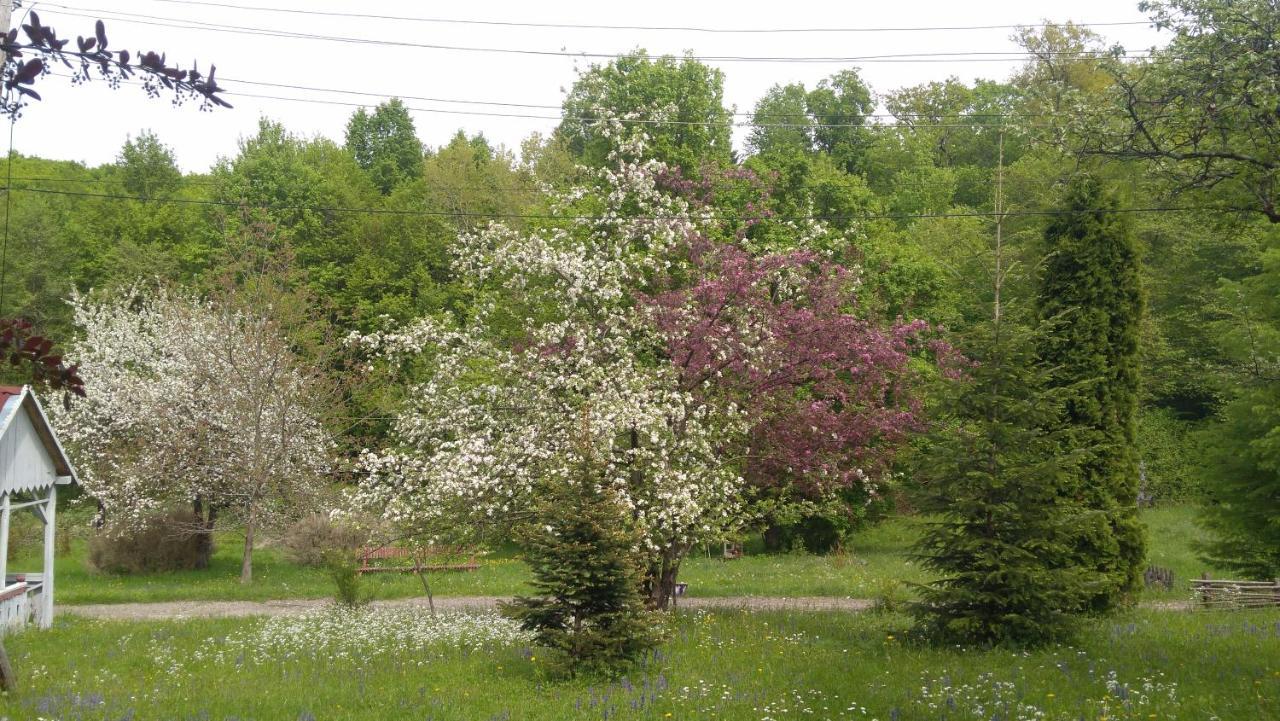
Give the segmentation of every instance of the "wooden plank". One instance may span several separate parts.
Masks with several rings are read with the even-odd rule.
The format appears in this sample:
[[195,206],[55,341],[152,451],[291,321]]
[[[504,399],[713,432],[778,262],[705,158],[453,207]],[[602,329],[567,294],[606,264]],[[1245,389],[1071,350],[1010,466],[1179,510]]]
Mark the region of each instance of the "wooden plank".
[[53,601],[56,540],[56,518],[57,486],[50,486],[47,502],[44,513],[45,519],[43,557],[43,585],[41,592],[40,627],[46,629],[52,626],[54,611],[54,605]]
[[26,582],[19,582],[5,587],[0,593],[0,602],[2,602],[26,594],[28,588]]

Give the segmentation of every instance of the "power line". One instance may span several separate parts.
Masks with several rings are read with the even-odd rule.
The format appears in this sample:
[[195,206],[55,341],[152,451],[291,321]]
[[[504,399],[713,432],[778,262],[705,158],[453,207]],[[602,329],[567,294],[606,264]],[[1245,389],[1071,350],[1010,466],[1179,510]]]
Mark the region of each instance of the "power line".
[[[652,26],[506,21],[471,19],[407,16],[329,11],[305,10],[190,0],[151,0],[159,3],[314,16],[384,20],[404,22],[560,29],[613,30],[626,31],[690,32],[724,34],[842,33],[911,32],[999,30],[1046,27],[1049,23],[1033,23],[1009,25],[929,26],[895,27],[815,27],[781,28],[716,28],[696,26]],[[1149,20],[1071,24],[1081,27],[1102,27],[1152,25]]]
[[[759,123],[751,121],[688,120],[636,117],[617,120],[624,124],[660,126],[664,125],[709,127],[722,125],[745,128],[818,129],[839,129],[896,130],[900,128],[915,130],[930,128],[974,129],[987,128],[1010,128],[1006,123],[942,123],[926,122],[870,123]],[[407,111],[452,115],[547,120],[594,125],[612,121],[601,117],[556,115],[404,106]],[[293,97],[223,90],[220,95],[247,98],[361,108],[369,108],[371,103],[307,97]],[[1013,114],[1006,116],[994,114],[975,114],[969,115],[933,116],[955,118],[1060,117],[1046,114]],[[69,78],[76,77],[71,74],[53,71],[52,75]],[[1054,127],[1050,125],[1021,125],[1025,128]],[[118,81],[126,84],[141,85],[141,81]],[[390,99],[398,96],[375,96]],[[898,117],[881,115],[873,117]],[[304,86],[286,86],[300,88]]]
[[[409,209],[327,206],[259,204],[236,201],[209,199],[161,198],[119,194],[21,187],[0,188],[0,190],[105,199],[208,206],[377,215],[568,221],[616,221],[620,220],[661,221],[678,219],[685,216],[672,215],[630,216],[623,218],[613,216],[542,213],[507,213],[468,211],[436,211]],[[758,216],[716,216],[714,220],[737,222],[802,222],[809,221],[832,222],[845,221],[1017,217],[1047,217],[1096,213],[1119,214],[1192,212],[1243,212],[1238,209],[1204,206],[1160,206],[1110,209],[1023,211],[967,211],[951,213],[923,213],[847,215],[809,215],[762,217]]]
[[[223,81],[257,86],[379,98],[385,100],[395,99],[457,104],[556,110],[560,110],[563,105],[524,103],[484,100],[446,98],[313,86],[252,80],[225,76],[220,76]],[[900,118],[941,118],[945,119],[986,118],[990,119],[1056,117],[1050,113],[868,113],[857,116],[863,118],[883,119]],[[798,117],[798,113],[763,113],[736,111],[726,114],[738,117]]]
[[[842,128],[880,130],[939,128],[960,128],[967,129],[1008,127],[1002,124],[990,123],[806,123],[759,123],[747,121],[714,121],[644,118],[617,119],[621,124],[691,126],[725,126],[751,128],[810,129],[837,129]],[[566,121],[592,125],[612,121],[608,118],[503,112],[405,106],[406,110],[418,112],[439,114]],[[362,108],[370,107],[368,103],[238,92],[227,90],[220,94],[228,96]],[[1021,127],[1054,127],[1047,125],[1025,125]]]
[[[119,178],[70,178],[43,176],[14,176],[8,179],[12,181],[57,183],[69,183],[90,184],[94,183],[113,184],[123,184],[129,181]],[[210,179],[184,177],[174,185],[219,185],[218,181]]]
[[[61,8],[65,15],[95,19],[107,12],[106,18],[135,24],[251,35],[394,47],[402,47],[462,52],[595,59],[616,59],[619,53],[557,51],[491,47],[476,47],[318,34],[234,25],[122,12],[107,9],[83,8],[47,2],[44,7]],[[861,56],[789,56],[685,55],[680,58],[708,62],[743,62],[815,64],[1003,62],[1020,62],[1038,57],[1028,52],[928,52],[898,53]],[[1099,59],[1112,56],[1109,52],[1058,52],[1059,57],[1067,59]],[[1146,56],[1135,55],[1126,57],[1139,58]]]

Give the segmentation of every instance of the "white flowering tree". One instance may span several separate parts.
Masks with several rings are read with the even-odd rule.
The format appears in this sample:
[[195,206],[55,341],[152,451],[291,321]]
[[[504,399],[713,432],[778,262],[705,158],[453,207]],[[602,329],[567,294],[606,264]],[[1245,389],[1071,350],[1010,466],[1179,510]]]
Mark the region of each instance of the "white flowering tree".
[[682,558],[695,542],[718,538],[738,520],[739,472],[719,454],[727,438],[744,430],[731,409],[711,407],[683,389],[676,368],[658,359],[664,342],[632,294],[676,256],[675,249],[694,228],[687,204],[657,189],[660,163],[636,161],[641,147],[631,142],[613,156],[615,168],[588,171],[597,185],[576,189],[556,202],[559,223],[523,232],[498,224],[458,240],[457,268],[480,300],[464,325],[426,318],[406,327],[360,338],[383,360],[395,364],[417,359],[426,377],[411,385],[393,426],[394,447],[362,454],[363,477],[354,500],[362,507],[379,510],[385,519],[405,528],[439,528],[457,524],[500,527],[525,519],[532,496],[543,482],[566,479],[581,467],[582,437],[594,438],[596,458],[606,459],[606,479],[629,509],[643,537],[650,603],[665,606]]
[[142,526],[157,513],[178,506],[194,506],[204,521],[190,532],[212,533],[216,517],[229,517],[245,527],[241,582],[251,582],[254,535],[263,527],[309,509],[316,492],[326,482],[333,454],[331,440],[322,423],[326,386],[320,374],[300,360],[278,322],[231,293],[216,302],[174,289],[137,286],[120,292],[71,298],[75,320],[84,336],[67,350],[95,391],[54,416],[54,424],[75,455],[86,491],[100,502],[108,529],[124,532]]

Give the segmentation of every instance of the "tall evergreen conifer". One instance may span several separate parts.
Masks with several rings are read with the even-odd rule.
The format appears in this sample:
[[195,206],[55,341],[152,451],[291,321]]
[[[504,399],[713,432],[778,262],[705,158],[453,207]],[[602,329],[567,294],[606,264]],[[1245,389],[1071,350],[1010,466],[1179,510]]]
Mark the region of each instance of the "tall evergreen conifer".
[[1118,202],[1092,178],[1079,177],[1068,188],[1062,213],[1046,229],[1047,253],[1038,299],[1039,318],[1056,321],[1053,332],[1044,335],[1039,356],[1052,371],[1052,385],[1065,391],[1064,450],[1086,450],[1089,456],[1081,463],[1075,484],[1064,496],[1064,501],[1077,502],[1100,514],[1080,529],[1079,563],[1096,568],[1105,578],[1104,586],[1089,602],[1093,611],[1107,610],[1138,589],[1145,555],[1145,533],[1137,518],[1138,471],[1134,447],[1138,381],[1138,339],[1143,303],[1134,238],[1127,216],[1115,212]]
[[1011,269],[1005,261],[1003,243],[1003,135],[995,197],[996,224],[992,260],[992,318],[961,341],[974,364],[963,380],[949,386],[942,395],[943,419],[924,447],[929,450],[917,476],[920,483],[917,503],[921,510],[937,516],[916,545],[917,557],[941,578],[923,588],[921,601],[912,607],[920,625],[934,640],[959,643],[1033,645],[1065,637],[1072,630],[1074,618],[1097,587],[1096,574],[1077,563],[1077,532],[1088,513],[1070,494],[1081,453],[1062,453],[1064,391],[1051,386],[1051,373],[1037,356],[1039,336],[1051,323],[1034,330],[1010,317],[1002,292]]

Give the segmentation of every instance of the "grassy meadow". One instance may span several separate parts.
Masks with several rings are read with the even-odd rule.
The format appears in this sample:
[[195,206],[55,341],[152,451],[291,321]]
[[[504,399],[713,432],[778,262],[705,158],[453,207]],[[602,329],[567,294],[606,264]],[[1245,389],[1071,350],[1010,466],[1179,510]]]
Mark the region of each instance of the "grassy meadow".
[[671,641],[624,678],[563,681],[547,678],[544,660],[525,642],[482,627],[505,623],[497,617],[474,617],[451,636],[451,616],[430,627],[398,619],[344,621],[317,616],[285,619],[193,620],[143,624],[84,620],[65,615],[51,632],[17,634],[6,641],[23,689],[0,700],[0,716],[18,719],[379,720],[650,719],[867,719],[882,721],[985,719],[1062,721],[1130,719],[1241,720],[1280,718],[1280,612],[1136,612],[1090,623],[1076,644],[1030,652],[958,650],[919,645],[905,633],[909,620],[892,614],[681,612],[670,623]]
[[[1280,718],[1280,610],[1239,612],[1136,609],[1112,618],[1089,620],[1075,643],[1028,652],[933,647],[912,637],[909,618],[893,613],[682,611],[667,618],[669,641],[622,679],[554,679],[525,634],[497,614],[431,616],[408,609],[352,611],[324,607],[298,616],[141,622],[92,620],[63,613],[51,631],[18,633],[5,639],[21,687],[0,699],[0,719],[249,721],[516,719],[708,719],[776,721],[787,719],[1090,721],[1129,719],[1236,720]],[[900,597],[925,576],[908,555],[921,520],[900,517],[858,535],[842,555],[756,554],[732,562],[694,553],[682,574],[692,595]],[[254,584],[240,585],[235,537],[227,536],[210,571],[120,577],[88,572],[80,542],[58,559],[60,604],[179,600],[251,600],[329,596],[333,588],[322,572],[290,565],[270,546],[257,555]],[[1173,507],[1143,512],[1151,533],[1151,563],[1172,568],[1179,582],[1174,592],[1147,592],[1146,600],[1186,599],[1185,581],[1207,569],[1194,555],[1197,530],[1190,509]],[[509,595],[526,590],[526,566],[509,553],[495,553],[474,573],[432,574],[439,595]],[[369,577],[367,587],[383,598],[416,595],[422,590],[412,575],[386,574]]]
[[[736,561],[722,561],[719,547],[691,554],[680,573],[692,596],[827,596],[861,598],[896,597],[909,592],[909,583],[928,580],[927,574],[910,560],[910,547],[921,519],[899,516],[858,533],[843,553],[828,555],[751,553]],[[333,592],[332,582],[322,570],[298,566],[287,561],[277,549],[268,544],[255,553],[254,582],[248,585],[239,584],[241,538],[228,532],[219,538],[212,568],[205,570],[134,575],[128,576],[96,573],[85,563],[86,545],[81,538],[72,542],[70,551],[57,557],[58,603],[68,604],[212,600],[263,600],[329,597]],[[1186,598],[1186,581],[1212,569],[1196,557],[1192,544],[1201,536],[1191,508],[1173,506],[1142,511],[1150,534],[1149,562],[1173,569],[1177,585],[1172,592],[1147,591],[1151,599]],[[488,595],[507,596],[527,591],[527,567],[509,549],[482,556],[480,571],[430,574],[433,593],[440,596]],[[384,573],[365,576],[364,586],[376,598],[398,598],[422,595],[422,586],[413,574]],[[39,560],[21,552],[9,568],[38,570]]]

